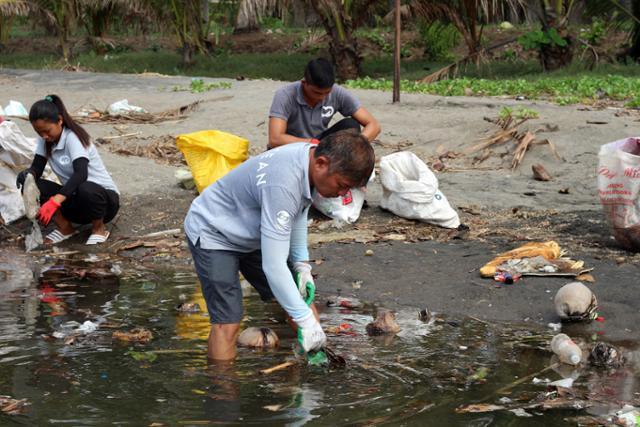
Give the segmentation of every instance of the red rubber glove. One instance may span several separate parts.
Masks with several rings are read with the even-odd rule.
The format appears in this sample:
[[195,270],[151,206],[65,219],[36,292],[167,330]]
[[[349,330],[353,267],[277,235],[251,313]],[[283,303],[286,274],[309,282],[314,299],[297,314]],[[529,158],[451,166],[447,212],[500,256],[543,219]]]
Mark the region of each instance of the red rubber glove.
[[317,145],[321,142],[319,141],[321,140],[314,138],[312,139],[311,139],[310,143],[315,144],[313,145]]
[[37,214],[37,218],[42,224],[46,226],[51,220],[56,211],[60,208],[61,205],[55,201],[52,197],[45,203],[41,206]]

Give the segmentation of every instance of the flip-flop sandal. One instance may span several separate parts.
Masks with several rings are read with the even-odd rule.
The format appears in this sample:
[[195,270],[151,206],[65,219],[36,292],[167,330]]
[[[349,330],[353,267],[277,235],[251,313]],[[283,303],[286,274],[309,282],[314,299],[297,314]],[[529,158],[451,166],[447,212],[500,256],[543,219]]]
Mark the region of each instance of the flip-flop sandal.
[[110,234],[107,230],[107,235],[95,234],[91,234],[87,240],[85,245],[95,245],[103,243],[107,240]]
[[[75,231],[67,235],[63,234],[57,229],[54,230],[45,237],[45,240],[44,244],[56,244],[65,241],[77,233]],[[49,240],[48,243],[46,240]]]

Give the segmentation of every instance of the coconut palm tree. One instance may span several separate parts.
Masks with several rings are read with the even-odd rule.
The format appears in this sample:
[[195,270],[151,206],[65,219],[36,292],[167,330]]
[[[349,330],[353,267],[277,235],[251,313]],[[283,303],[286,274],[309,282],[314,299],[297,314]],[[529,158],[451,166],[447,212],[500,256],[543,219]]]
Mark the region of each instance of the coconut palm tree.
[[343,80],[357,78],[361,71],[361,64],[362,60],[354,34],[354,30],[364,22],[366,18],[376,11],[376,6],[388,8],[389,3],[385,0],[306,0],[307,5],[311,6],[321,20],[326,32],[330,39],[329,50],[335,65],[338,79]]
[[509,14],[516,16],[525,11],[527,2],[522,0],[411,0],[410,7],[413,15],[424,18],[429,22],[440,21],[453,24],[463,38],[467,48],[468,56],[478,60],[481,46],[483,23],[488,23]]
[[631,58],[636,61],[640,61],[640,0],[631,0],[631,10],[629,14],[633,23],[633,28],[630,34],[630,47],[626,50],[625,54]]
[[539,18],[542,25],[542,32],[549,35],[550,43],[546,43],[542,44],[539,50],[539,55],[542,67],[546,71],[551,71],[569,65],[573,58],[573,40],[569,33],[569,17],[577,1],[573,0],[540,0],[540,9]]
[[12,27],[14,19],[18,16],[26,16],[31,9],[31,5],[28,1],[18,0],[0,0],[0,44],[5,44],[8,40],[10,31]]
[[182,67],[188,67],[194,64],[194,60],[193,56],[196,51],[207,53],[206,42],[206,38],[208,34],[209,26],[208,16],[204,20],[203,12],[208,12],[208,8],[202,8],[202,0],[170,0],[169,16],[181,45],[182,61]]
[[79,4],[82,15],[82,21],[87,32],[89,40],[93,45],[95,50],[100,53],[109,46],[113,47],[114,45],[112,41],[107,40],[110,28],[117,16],[126,12],[133,12],[142,15],[155,15],[149,3],[143,0],[77,0]]
[[289,1],[287,0],[240,0],[236,19],[235,28],[236,31],[253,31],[259,29],[260,20],[264,17],[272,14],[280,9],[287,8]]
[[78,1],[74,0],[31,0],[32,10],[32,15],[34,15],[42,21],[44,25],[52,29],[58,39],[58,43],[62,53],[63,59],[68,63],[72,55],[69,39],[77,23],[77,19],[80,14]]

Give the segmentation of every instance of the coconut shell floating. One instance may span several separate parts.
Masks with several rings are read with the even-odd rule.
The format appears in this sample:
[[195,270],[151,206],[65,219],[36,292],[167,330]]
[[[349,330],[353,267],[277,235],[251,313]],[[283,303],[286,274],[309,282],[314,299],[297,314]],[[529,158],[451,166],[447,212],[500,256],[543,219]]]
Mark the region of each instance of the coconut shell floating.
[[366,325],[366,330],[368,335],[374,336],[383,335],[388,335],[397,333],[401,329],[396,320],[395,315],[393,312],[385,310],[379,313],[374,321]]
[[260,348],[273,348],[277,347],[279,343],[279,339],[276,333],[271,328],[265,328],[249,327],[241,332],[237,341],[238,345],[245,347]]

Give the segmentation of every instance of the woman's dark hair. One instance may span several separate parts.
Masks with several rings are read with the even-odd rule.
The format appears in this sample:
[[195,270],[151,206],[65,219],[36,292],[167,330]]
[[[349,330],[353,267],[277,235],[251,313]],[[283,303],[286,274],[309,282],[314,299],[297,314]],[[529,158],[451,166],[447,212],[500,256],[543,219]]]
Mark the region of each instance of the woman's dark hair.
[[[29,114],[29,121],[32,123],[38,120],[43,120],[52,123],[57,123],[60,117],[62,118],[63,126],[69,129],[75,133],[85,148],[91,144],[90,137],[86,130],[72,119],[65,107],[61,99],[56,95],[52,95],[45,96],[45,98],[34,103],[31,108]],[[47,157],[51,157],[51,152],[54,144],[50,143],[46,143],[46,149]]]
[[332,64],[326,58],[317,58],[309,61],[305,69],[304,76],[306,82],[323,89],[332,87],[335,82],[335,76]]

